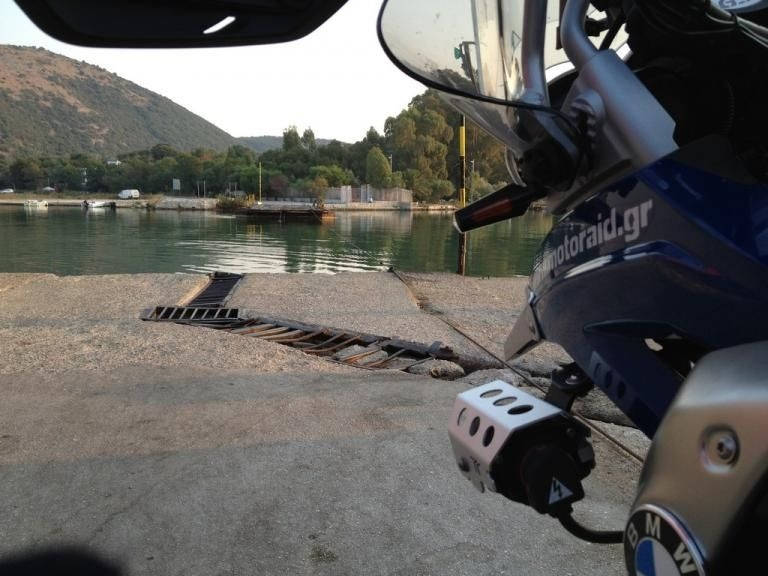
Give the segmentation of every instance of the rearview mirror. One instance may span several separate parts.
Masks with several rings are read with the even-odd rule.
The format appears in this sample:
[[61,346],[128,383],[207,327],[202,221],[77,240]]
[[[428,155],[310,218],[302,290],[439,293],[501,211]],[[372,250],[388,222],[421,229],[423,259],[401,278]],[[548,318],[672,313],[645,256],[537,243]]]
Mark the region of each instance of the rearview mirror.
[[344,4],[346,0],[80,0],[16,0],[17,4],[38,27],[51,36],[63,42],[95,47],[150,48],[183,48],[229,46],[274,43],[295,40],[308,34],[329,18]]
[[[379,19],[379,38],[390,59],[409,75],[434,88],[458,95],[510,104],[546,104],[546,90],[543,76],[545,68],[567,60],[562,50],[557,50],[556,31],[559,16],[558,0],[517,1],[501,2],[493,0],[385,0]],[[531,72],[538,64],[541,78],[533,78]],[[534,66],[523,66],[526,61],[532,61]],[[527,45],[524,41],[524,28],[528,36]],[[531,94],[532,87],[538,94]]]

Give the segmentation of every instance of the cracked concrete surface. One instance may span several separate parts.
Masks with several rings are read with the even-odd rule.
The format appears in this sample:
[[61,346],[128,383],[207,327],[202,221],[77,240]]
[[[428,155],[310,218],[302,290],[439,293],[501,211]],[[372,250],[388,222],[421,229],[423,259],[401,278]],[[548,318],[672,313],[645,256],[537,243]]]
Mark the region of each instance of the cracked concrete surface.
[[[88,370],[45,376],[32,373],[14,375],[15,388],[9,390],[10,377],[0,377],[5,392],[0,431],[20,436],[20,443],[0,456],[0,557],[20,549],[60,543],[79,543],[122,565],[128,574],[184,573],[329,574],[557,574],[615,574],[621,565],[621,547],[597,547],[574,540],[553,520],[491,494],[480,494],[456,470],[444,426],[455,396],[466,385],[397,373],[331,374],[261,374],[241,369],[222,372],[197,366],[159,372],[150,368],[124,367],[103,374]],[[577,506],[581,519],[594,525],[620,527],[631,501],[638,465],[616,457],[611,446],[596,438],[597,457],[605,463],[589,480],[588,499]],[[48,400],[30,403],[28,396]]]
[[[556,522],[495,495],[478,493],[456,470],[445,428],[455,395],[485,374],[448,382],[391,371],[369,372],[336,365],[276,344],[198,328],[143,323],[137,319],[142,307],[179,302],[206,280],[202,276],[156,275],[58,278],[50,275],[0,275],[0,559],[20,550],[75,543],[121,564],[128,574],[599,574],[622,573],[621,547],[588,545],[571,538]],[[295,275],[249,277],[233,302],[291,318],[426,341],[437,339],[462,347],[466,340],[420,308],[399,280],[385,273],[326,276]],[[621,528],[633,496],[640,465],[620,453],[602,437],[594,437],[598,467],[587,482],[588,499],[577,505],[579,518],[595,527]],[[515,310],[507,302],[495,325],[491,309],[476,317],[477,340],[492,345]],[[472,314],[454,310],[433,295],[432,303],[459,318]],[[613,432],[633,442],[635,431],[618,426]]]

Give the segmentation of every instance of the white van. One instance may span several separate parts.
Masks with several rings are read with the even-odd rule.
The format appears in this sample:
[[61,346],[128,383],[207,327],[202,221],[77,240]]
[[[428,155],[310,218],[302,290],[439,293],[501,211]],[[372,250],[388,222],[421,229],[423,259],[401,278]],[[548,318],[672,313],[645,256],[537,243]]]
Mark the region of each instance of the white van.
[[119,199],[137,199],[140,197],[140,193],[138,189],[125,189],[120,191],[118,195]]

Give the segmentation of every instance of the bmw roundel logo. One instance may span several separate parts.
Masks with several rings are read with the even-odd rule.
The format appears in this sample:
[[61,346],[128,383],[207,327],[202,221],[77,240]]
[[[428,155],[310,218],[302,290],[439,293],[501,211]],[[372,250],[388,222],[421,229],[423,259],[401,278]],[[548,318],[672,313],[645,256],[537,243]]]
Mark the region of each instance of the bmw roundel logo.
[[682,525],[668,512],[656,506],[644,505],[634,511],[627,525],[624,535],[624,546],[627,569],[630,576],[705,576],[702,559],[695,542],[690,538]]

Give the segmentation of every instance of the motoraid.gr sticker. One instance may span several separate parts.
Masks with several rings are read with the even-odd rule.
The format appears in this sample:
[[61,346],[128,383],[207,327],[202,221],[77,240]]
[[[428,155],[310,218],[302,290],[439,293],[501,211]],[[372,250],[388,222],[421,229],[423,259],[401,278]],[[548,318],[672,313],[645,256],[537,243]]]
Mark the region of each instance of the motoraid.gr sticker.
[[618,238],[627,243],[631,243],[639,238],[641,230],[648,226],[653,203],[650,199],[642,203],[619,211],[612,207],[607,217],[598,214],[596,223],[584,227],[577,233],[570,235],[566,234],[561,242],[550,250],[543,259],[542,268],[543,273],[548,273],[558,267],[562,266],[582,253]]
[[695,543],[673,516],[660,508],[653,506],[644,506],[635,511],[628,522],[624,537],[624,545],[626,565],[630,576],[705,576],[702,560]]
[[768,7],[768,0],[712,0],[715,5],[724,10],[736,13],[756,11]]

